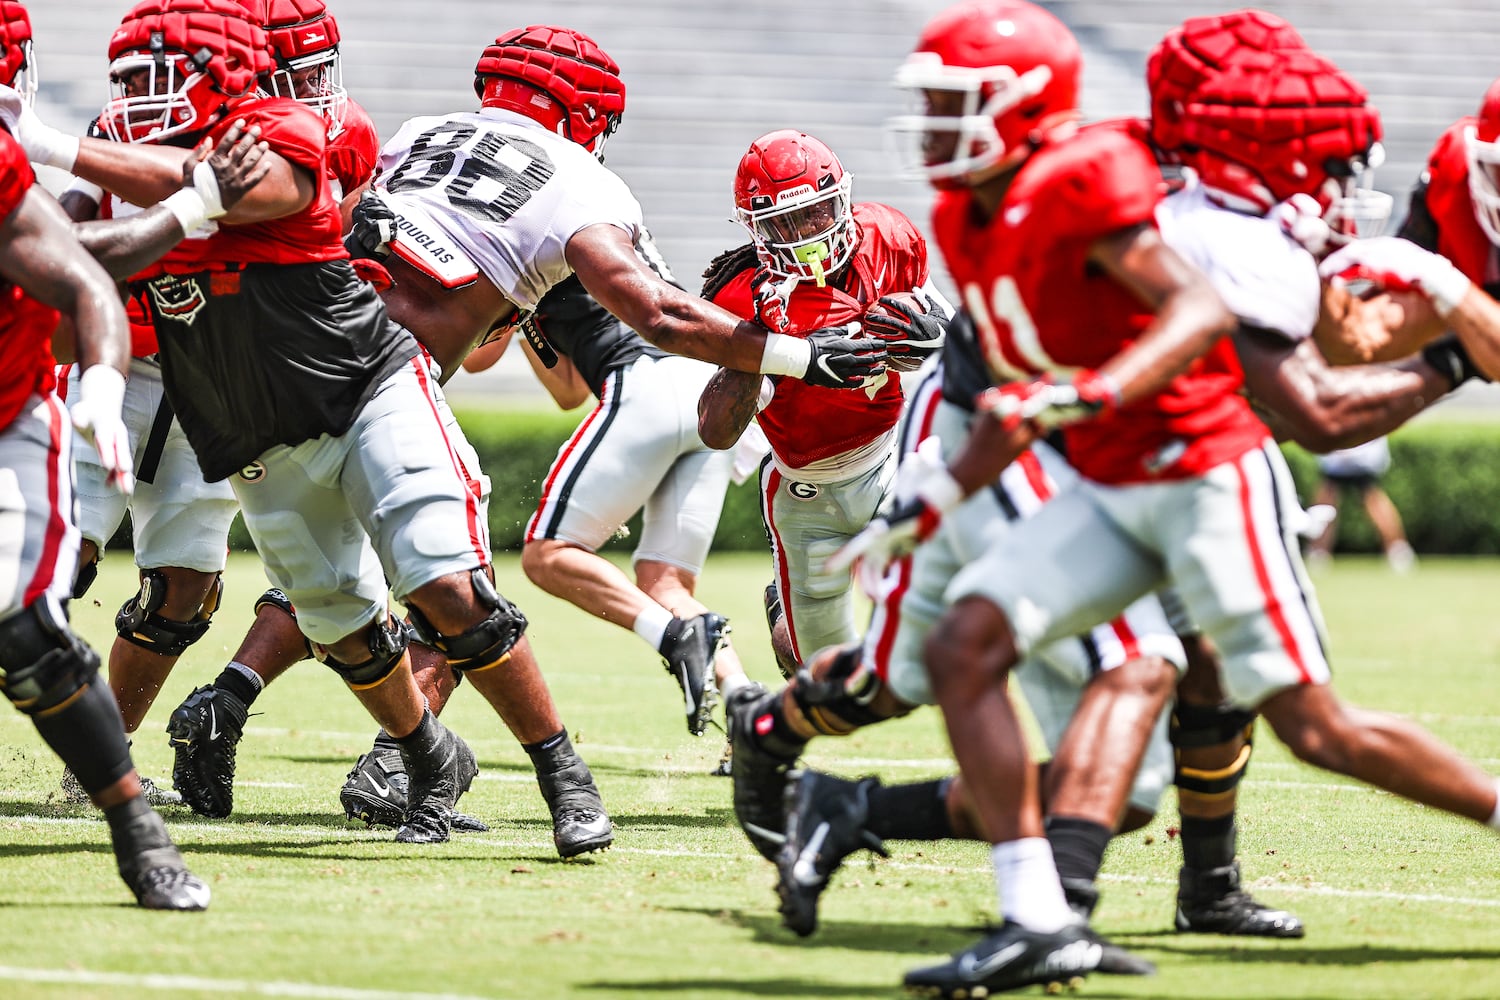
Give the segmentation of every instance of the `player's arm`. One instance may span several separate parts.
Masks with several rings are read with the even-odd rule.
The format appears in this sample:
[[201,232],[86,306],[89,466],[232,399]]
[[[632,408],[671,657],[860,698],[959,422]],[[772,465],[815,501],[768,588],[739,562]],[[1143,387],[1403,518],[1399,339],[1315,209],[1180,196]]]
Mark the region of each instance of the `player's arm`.
[[734,446],[759,409],[759,402],[766,378],[758,374],[720,368],[705,386],[698,403],[698,434],[707,447],[718,450],[726,450]]
[[1417,357],[1390,364],[1331,366],[1311,338],[1293,343],[1275,333],[1242,327],[1233,337],[1245,375],[1245,387],[1257,409],[1279,439],[1291,439],[1315,454],[1350,447],[1389,433],[1453,389],[1452,375]]
[[670,283],[660,278],[638,255],[627,232],[611,224],[596,224],[582,229],[569,240],[564,255],[588,292],[605,308],[662,350],[745,372],[786,375],[829,387],[854,388],[883,371],[886,350],[874,340],[857,341],[839,329],[815,330],[804,338],[772,333]]
[[550,369],[532,348],[530,342],[523,338],[521,346],[525,357],[539,381],[562,410],[573,410],[593,398],[593,393],[570,358],[559,354]]
[[190,151],[183,163],[177,191],[155,206],[125,218],[99,219],[75,224],[74,231],[81,243],[114,278],[127,278],[154,262],[206,221],[228,216],[269,170],[266,143],[260,142],[258,126],[244,130],[231,126],[210,154],[202,147]]
[[1136,296],[1155,313],[1155,318],[1132,345],[1100,367],[1099,375],[1114,382],[1118,395],[1115,405],[1125,405],[1156,394],[1222,337],[1233,332],[1238,323],[1206,278],[1169,247],[1154,227],[1143,225],[1110,235],[1093,243],[1088,258]]

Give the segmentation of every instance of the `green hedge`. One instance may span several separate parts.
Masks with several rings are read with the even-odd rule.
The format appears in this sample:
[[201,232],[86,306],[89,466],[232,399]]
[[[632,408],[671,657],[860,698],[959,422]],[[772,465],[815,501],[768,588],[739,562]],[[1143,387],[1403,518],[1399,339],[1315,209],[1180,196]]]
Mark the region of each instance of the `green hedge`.
[[[1500,426],[1429,421],[1402,429],[1391,437],[1392,467],[1383,484],[1405,519],[1408,536],[1418,553],[1492,555],[1500,550]],[[544,477],[559,447],[588,411],[523,411],[459,408],[459,418],[494,484],[490,521],[493,544],[497,550],[518,550],[527,521],[535,509]],[[730,489],[714,543],[719,550],[760,550],[766,546],[754,478],[747,484]],[[1358,503],[1350,500],[1343,505],[1338,546],[1341,551],[1378,552],[1378,539]],[[1285,450],[1305,502],[1318,478],[1314,457],[1293,445]],[[638,517],[629,524],[630,537],[611,542],[609,547],[629,551],[639,530]],[[230,544],[248,548],[248,539],[237,519]]]

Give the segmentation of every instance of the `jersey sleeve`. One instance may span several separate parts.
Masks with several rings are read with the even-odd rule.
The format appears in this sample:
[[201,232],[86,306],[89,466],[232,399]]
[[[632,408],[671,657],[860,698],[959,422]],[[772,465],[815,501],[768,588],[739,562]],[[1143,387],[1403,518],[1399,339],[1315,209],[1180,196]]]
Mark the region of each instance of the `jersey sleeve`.
[[381,151],[376,128],[363,108],[351,101],[347,106],[342,129],[327,144],[328,167],[344,193],[352,192],[371,179]]
[[588,171],[587,182],[574,185],[570,188],[568,197],[560,201],[551,221],[551,233],[565,245],[578,232],[594,224],[611,224],[625,231],[636,244],[644,230],[643,211],[638,201],[623,180],[605,167],[596,171]]
[[880,203],[862,203],[855,206],[855,217],[870,231],[877,233],[882,244],[880,260],[876,262],[876,273],[884,275],[878,295],[896,291],[910,291],[920,288],[927,283],[930,272],[927,241],[914,224],[905,214],[894,208]]
[[27,190],[35,182],[34,173],[20,144],[5,129],[0,129],[0,218],[7,217],[19,207]]
[[1059,196],[1052,226],[1059,237],[1094,240],[1121,230],[1144,224],[1154,224],[1153,212],[1164,195],[1164,184],[1159,167],[1147,147],[1123,131],[1101,131],[1086,133],[1069,143],[1071,153],[1058,165],[1061,175],[1052,179]]
[[[326,165],[326,123],[320,115],[303,105],[289,99],[274,98],[257,100],[252,108],[246,107],[243,115],[251,125],[260,125],[262,141],[266,142],[271,150],[287,160],[312,172],[315,178],[322,178]],[[225,119],[233,121],[236,112],[232,111]]]

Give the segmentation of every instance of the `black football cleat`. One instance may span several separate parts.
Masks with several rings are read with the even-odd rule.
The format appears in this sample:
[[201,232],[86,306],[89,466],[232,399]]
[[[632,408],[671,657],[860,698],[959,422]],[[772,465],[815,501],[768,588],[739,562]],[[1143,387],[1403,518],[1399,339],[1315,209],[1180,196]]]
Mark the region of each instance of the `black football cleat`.
[[816,930],[818,901],[829,880],[847,856],[864,847],[888,857],[882,841],[867,829],[869,791],[879,783],[874,777],[854,782],[809,770],[792,773],[785,795],[785,841],[777,857],[778,877],[777,889],[784,926],[801,936],[809,936]]
[[[347,819],[358,819],[373,827],[399,828],[404,821],[408,798],[409,780],[405,771],[398,744],[382,731],[376,738],[370,751],[360,756],[341,789],[339,798]],[[467,792],[478,773],[477,760],[468,745],[459,739],[459,797]],[[451,829],[455,832],[487,832],[489,826],[475,817],[456,811],[451,814]]]
[[559,770],[538,775],[539,785],[553,819],[555,846],[561,858],[568,859],[610,847],[613,840],[613,827],[587,764],[575,754],[571,763]]
[[1239,866],[1237,861],[1226,867],[1203,870],[1182,868],[1179,877],[1179,891],[1175,921],[1176,930],[1183,932],[1282,938],[1301,938],[1306,934],[1302,920],[1290,912],[1265,906],[1241,888]]
[[463,741],[434,718],[429,717],[434,737],[428,746],[416,746],[411,742],[397,743],[408,778],[408,801],[404,816],[395,838],[399,843],[442,843],[449,839],[454,808],[461,791],[464,773],[463,760],[473,756]]
[[208,907],[211,895],[209,887],[188,870],[179,851],[171,840],[160,816],[152,810],[146,810],[112,833],[113,847],[120,875],[133,892],[141,908],[158,910],[201,911]]
[[[163,788],[149,777],[140,776],[141,791],[147,802],[154,807],[182,805],[184,801],[182,795],[170,789]],[[77,805],[89,805],[92,801],[72,770],[65,767],[60,783],[61,792],[66,802]]]
[[687,727],[691,735],[700,736],[704,733],[718,698],[718,691],[715,676],[715,659],[730,631],[726,617],[709,612],[684,620],[674,636],[670,628],[661,650],[667,671],[676,681],[683,692]]
[[734,691],[727,702],[725,711],[731,742],[731,767],[733,808],[737,821],[751,843],[763,857],[774,863],[784,842],[784,795],[787,784],[787,774],[795,760],[765,751],[756,739],[755,720],[765,714],[765,707],[781,693],[769,693],[763,685],[753,682]]
[[187,805],[198,814],[214,818],[228,817],[232,811],[236,751],[249,709],[234,693],[211,686],[198,687],[172,713],[166,728],[174,754],[173,783]]
[[1103,949],[1081,921],[1051,933],[1036,932],[1008,920],[999,930],[941,964],[908,972],[904,979],[905,989],[919,996],[957,1000],[982,1000],[994,993],[1020,989],[1031,985],[1078,986],[1087,974],[1099,969]]

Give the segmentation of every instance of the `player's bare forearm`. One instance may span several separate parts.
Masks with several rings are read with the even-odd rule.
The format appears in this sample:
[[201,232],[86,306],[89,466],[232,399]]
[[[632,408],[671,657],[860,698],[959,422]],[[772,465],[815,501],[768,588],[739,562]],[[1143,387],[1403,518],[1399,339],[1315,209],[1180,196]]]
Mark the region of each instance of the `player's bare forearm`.
[[79,241],[112,278],[124,279],[139,272],[171,250],[184,236],[181,226],[175,216],[165,208],[158,207],[141,214],[123,219],[105,219],[75,224],[74,231]]
[[700,396],[698,407],[700,437],[708,447],[719,450],[733,447],[757,412],[757,404],[763,375],[722,368],[710,380]]
[[19,207],[0,224],[0,275],[36,299],[73,319],[77,360],[83,367],[104,363],[124,373],[129,361],[129,338],[126,317],[113,281],[72,236],[71,224],[55,201],[37,186],[28,191]]
[[523,339],[522,349],[527,361],[540,382],[561,409],[565,411],[575,409],[593,397],[592,391],[569,357],[558,355],[556,363],[549,369],[531,347],[530,342]]
[[1097,241],[1089,257],[1155,312],[1155,319],[1130,346],[1098,369],[1113,378],[1120,391],[1120,402],[1125,405],[1156,394],[1238,325],[1235,319],[1204,276],[1168,247],[1154,228],[1144,225]]
[[965,497],[970,496],[993,483],[1008,466],[1036,441],[1038,435],[1034,426],[1029,422],[1022,422],[1011,428],[1002,421],[988,416],[972,420],[968,436],[948,464],[948,471],[961,486]]
[[1489,379],[1500,379],[1500,303],[1476,285],[1471,287],[1448,318],[1448,324],[1457,335],[1475,366]]
[[1249,395],[1279,439],[1289,439],[1316,453],[1351,447],[1391,432],[1450,390],[1448,378],[1417,357],[1394,363],[1367,365],[1331,366],[1313,341],[1307,339],[1295,345],[1244,330],[1235,337]]

